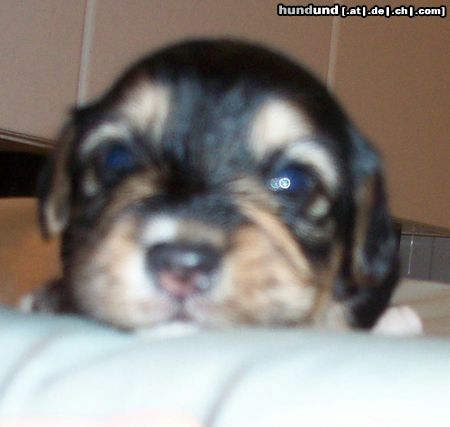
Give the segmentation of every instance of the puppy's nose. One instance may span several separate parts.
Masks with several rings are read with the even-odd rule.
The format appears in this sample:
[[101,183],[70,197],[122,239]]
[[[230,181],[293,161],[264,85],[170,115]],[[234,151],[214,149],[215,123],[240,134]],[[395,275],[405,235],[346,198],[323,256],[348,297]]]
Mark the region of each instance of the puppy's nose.
[[208,245],[200,245],[177,243],[156,244],[148,251],[148,260],[150,268],[155,276],[159,286],[172,296],[181,300],[186,298],[194,294],[205,292],[211,288],[214,274],[215,274],[219,265],[220,257],[218,250]]

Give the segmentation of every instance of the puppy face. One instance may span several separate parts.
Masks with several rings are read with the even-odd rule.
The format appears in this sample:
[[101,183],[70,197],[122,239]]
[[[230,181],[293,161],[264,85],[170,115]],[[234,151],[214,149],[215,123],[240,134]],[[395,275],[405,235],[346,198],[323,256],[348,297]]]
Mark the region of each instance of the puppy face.
[[41,197],[41,220],[47,234],[63,233],[64,292],[75,310],[122,328],[149,327],[180,319],[208,327],[224,327],[238,324],[293,325],[312,323],[335,327],[344,325],[370,327],[386,305],[396,279],[396,246],[391,223],[386,210],[378,157],[355,129],[323,86],[302,68],[283,57],[259,47],[233,41],[195,41],[165,49],[133,66],[99,101],[74,112],[49,165]]

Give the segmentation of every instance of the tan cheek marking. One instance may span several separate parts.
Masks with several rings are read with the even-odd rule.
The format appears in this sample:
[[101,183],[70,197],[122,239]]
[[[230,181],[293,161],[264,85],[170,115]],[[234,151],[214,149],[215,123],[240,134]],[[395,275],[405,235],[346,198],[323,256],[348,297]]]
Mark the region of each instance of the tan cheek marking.
[[122,182],[114,191],[113,196],[102,218],[102,223],[110,224],[110,222],[114,222],[122,210],[134,205],[135,205],[159,193],[159,188],[157,182],[157,178],[150,170],[133,174]]
[[345,308],[332,300],[332,287],[342,260],[342,251],[340,246],[335,247],[329,260],[320,267],[311,265],[285,225],[279,221],[275,203],[268,209],[270,196],[258,191],[259,197],[251,197],[242,190],[246,188],[256,190],[250,180],[242,180],[237,187],[241,190],[236,197],[237,203],[244,214],[252,224],[239,230],[233,238],[233,249],[225,264],[223,283],[218,287],[223,289],[222,294],[215,297],[224,301],[225,316],[237,323],[242,322],[269,324],[309,324],[340,329],[348,327]]
[[76,252],[71,264],[71,279],[77,301],[84,311],[100,319],[112,321],[116,307],[117,286],[111,286],[117,277],[117,270],[120,269],[123,261],[133,249],[131,245],[133,230],[128,222],[118,222],[103,240],[99,235],[92,243]]
[[292,238],[289,229],[279,220],[279,205],[275,197],[259,182],[250,178],[245,178],[235,181],[229,190],[234,194],[235,202],[241,213],[261,229],[269,238],[274,246],[281,252],[296,271],[311,274],[309,264],[297,244]]
[[311,309],[314,305],[316,290],[308,273],[301,275],[273,245],[269,238],[259,227],[247,226],[238,231],[234,237],[233,242],[234,249],[227,258],[224,269],[225,291],[222,297],[228,310],[227,316],[239,323],[254,323],[270,325],[285,324],[297,324],[303,322],[309,317]]
[[[268,324],[310,324],[320,327],[343,330],[349,328],[345,306],[333,300],[332,286],[337,275],[342,261],[342,248],[337,244],[327,262],[315,269],[296,246],[295,242],[289,236],[283,235],[283,227],[265,219],[266,225],[271,233],[267,233],[258,226],[250,226],[239,231],[235,239],[236,248],[229,259],[229,270],[226,279],[228,283],[228,299],[232,301],[233,309],[247,321]],[[294,256],[296,262],[291,261]]]
[[260,323],[269,325],[280,324],[296,324],[307,322],[312,314],[311,310],[314,308],[318,285],[316,273],[284,225],[280,222],[276,213],[262,209],[256,199],[250,200],[242,195],[236,199],[241,212],[249,219],[251,225],[244,226],[234,234],[232,241],[232,250],[225,262],[222,284],[217,287],[223,292],[216,297],[223,300],[228,316],[236,322]]
[[127,120],[138,129],[144,132],[150,130],[156,140],[160,139],[170,108],[170,92],[168,88],[160,84],[153,82],[146,77],[140,77],[135,85],[127,90],[119,105],[119,110]]
[[320,269],[321,281],[324,285],[320,289],[315,304],[314,313],[312,317],[312,323],[317,326],[329,329],[340,330],[345,330],[350,328],[347,316],[347,310],[344,304],[338,302],[333,299],[333,291],[332,287],[337,276],[342,262],[343,250],[342,245],[336,245],[333,249],[326,266]]
[[286,226],[280,222],[278,216],[272,212],[265,211],[243,200],[240,204],[240,209],[246,217],[250,218],[252,222],[258,226],[263,233],[267,235],[276,250],[283,254],[286,260],[301,277],[302,280],[311,281],[314,277],[310,266],[298,245],[292,238],[290,233]]
[[238,206],[242,206],[243,212],[246,209],[245,206],[251,206],[250,209],[262,209],[276,215],[279,209],[279,202],[272,192],[270,192],[262,182],[258,179],[250,177],[246,177],[235,180],[228,188],[231,194],[233,194]]
[[91,245],[78,252],[74,260],[72,279],[77,300],[83,311],[98,319],[108,322],[116,326],[131,328],[157,323],[172,315],[176,307],[158,294],[147,271],[145,263],[145,255],[138,243],[136,235],[138,231],[135,217],[128,215],[113,224],[104,238],[99,238]]
[[291,142],[305,137],[313,132],[313,127],[305,114],[288,101],[281,99],[272,99],[265,102],[256,115],[250,131],[250,143],[255,153],[259,158],[263,158],[268,154],[282,147]]

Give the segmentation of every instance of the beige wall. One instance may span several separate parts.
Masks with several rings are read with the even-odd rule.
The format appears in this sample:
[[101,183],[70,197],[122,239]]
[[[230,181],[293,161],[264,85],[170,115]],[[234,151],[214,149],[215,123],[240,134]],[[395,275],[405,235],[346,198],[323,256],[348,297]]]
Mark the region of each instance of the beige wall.
[[[279,18],[276,13],[276,6],[279,2],[275,0],[247,0],[243,1],[231,0],[212,1],[192,0],[166,0],[162,1],[134,0],[124,2],[120,0],[96,0],[94,8],[93,29],[90,50],[89,70],[85,76],[85,95],[89,98],[101,92],[122,69],[139,56],[164,45],[185,38],[208,36],[221,36],[242,37],[271,45],[287,53],[304,62],[323,78],[327,78],[332,27],[332,18],[305,19]],[[327,4],[327,0],[320,0],[314,4]]]
[[[340,20],[339,25],[338,49],[334,81],[337,94],[356,121],[373,140],[384,155],[391,202],[394,213],[397,217],[427,224],[450,228],[450,27],[448,18],[406,18],[392,17],[388,19],[382,18],[350,19]],[[425,7],[428,2],[416,1],[407,3]],[[389,1],[391,7],[405,2]],[[381,5],[387,2],[376,2]]]
[[18,132],[35,136],[53,138],[70,105],[74,103],[77,96],[85,2],[78,0],[73,1],[59,0],[0,0],[0,129]]

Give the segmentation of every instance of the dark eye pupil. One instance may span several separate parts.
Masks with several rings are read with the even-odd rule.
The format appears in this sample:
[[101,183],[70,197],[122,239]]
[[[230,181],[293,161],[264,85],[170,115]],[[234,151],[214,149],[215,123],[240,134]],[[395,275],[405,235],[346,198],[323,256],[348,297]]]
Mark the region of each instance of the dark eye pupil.
[[283,169],[276,173],[269,181],[269,186],[272,191],[281,192],[288,194],[308,194],[313,189],[314,183],[310,175],[304,170],[298,167],[294,167],[290,166]]
[[108,169],[118,172],[124,172],[129,170],[133,167],[134,163],[134,159],[132,154],[130,150],[126,147],[116,146],[109,149],[105,155],[104,160],[104,166]]

